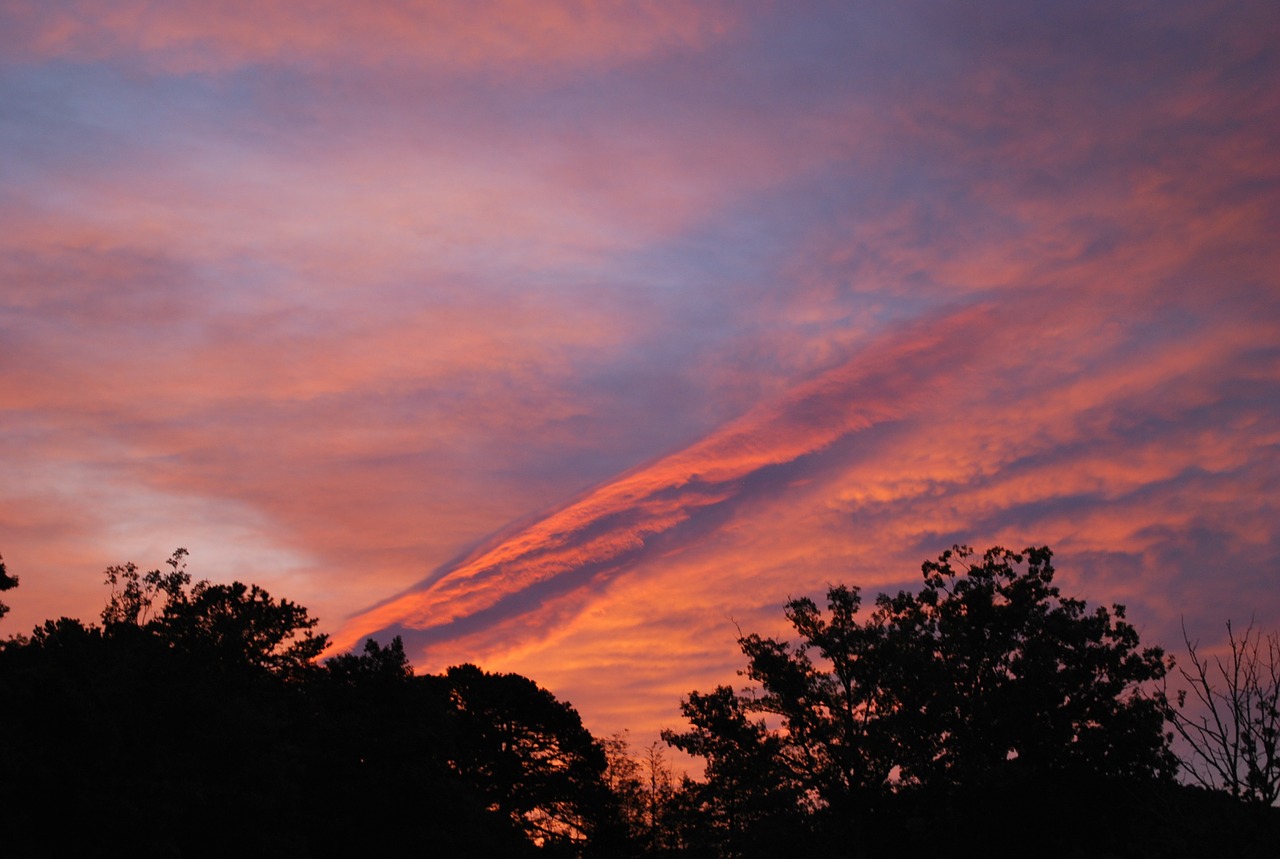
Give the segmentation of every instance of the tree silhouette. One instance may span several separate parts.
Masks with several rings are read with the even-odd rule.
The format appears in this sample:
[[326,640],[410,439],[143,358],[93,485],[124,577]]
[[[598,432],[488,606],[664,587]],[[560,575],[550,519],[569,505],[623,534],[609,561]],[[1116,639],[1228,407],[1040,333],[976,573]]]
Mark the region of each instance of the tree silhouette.
[[612,806],[605,781],[606,759],[603,747],[585,729],[577,712],[529,679],[515,674],[490,674],[471,664],[449,668],[442,678],[424,678],[440,690],[455,709],[456,741],[451,763],[454,770],[498,811],[523,830],[534,843],[553,853],[577,854],[613,822],[610,817]]
[[221,665],[228,670],[247,668],[265,670],[283,677],[296,677],[308,671],[328,644],[328,635],[312,632],[318,621],[304,608],[286,599],[277,601],[259,586],[242,583],[216,584],[204,579],[192,585],[186,566],[187,549],[178,548],[166,562],[169,571],[153,570],[142,574],[133,562],[106,568],[105,583],[112,589],[101,615],[107,636],[124,637],[143,630],[185,654]]
[[922,714],[917,726],[930,741],[907,743],[898,731],[902,777],[932,783],[972,784],[1008,766],[1043,772],[1075,771],[1112,777],[1171,778],[1177,766],[1163,729],[1164,702],[1151,686],[1167,673],[1161,648],[1141,648],[1137,630],[1125,620],[1124,606],[1088,610],[1084,601],[1062,596],[1053,581],[1050,549],[1033,547],[1019,554],[1000,548],[989,549],[978,561],[968,547],[955,547],[923,565],[924,585],[918,593],[878,598],[874,622],[887,630],[893,657],[908,653],[913,678],[898,677],[894,692],[902,710]]
[[1228,653],[1226,657],[1202,657],[1183,629],[1191,667],[1179,669],[1198,707],[1187,708],[1187,689],[1178,692],[1178,707],[1169,711],[1172,722],[1190,750],[1182,759],[1183,767],[1199,785],[1228,792],[1233,797],[1267,807],[1280,800],[1280,637],[1273,633],[1264,635],[1250,624],[1239,637],[1228,621]]
[[1019,554],[996,547],[979,556],[959,545],[923,565],[923,585],[916,593],[881,594],[868,618],[861,620],[859,590],[840,585],[828,589],[825,614],[808,597],[788,601],[785,612],[798,637],[795,642],[744,634],[738,641],[748,662],[744,673],[759,686],[741,693],[722,686],[710,695],[690,694],[681,707],[693,730],[666,734],[668,742],[707,760],[705,792],[710,798],[708,820],[728,833],[730,854],[742,819],[783,818],[798,805],[809,810],[830,837],[851,835],[854,820],[904,792],[972,790],[1050,779],[1133,779],[1168,782],[1176,765],[1163,727],[1164,699],[1148,687],[1165,676],[1163,653],[1157,648],[1140,648],[1137,631],[1125,621],[1123,607],[1088,609],[1083,601],[1063,597],[1054,584],[1050,550],[1036,547]]
[[653,741],[641,751],[638,757],[632,754],[627,733],[622,731],[602,740],[607,758],[605,781],[618,810],[619,820],[636,851],[651,855],[670,853],[678,849],[679,840],[674,818],[677,783],[660,741]]
[[157,569],[142,574],[133,562],[108,567],[105,573],[105,582],[111,589],[107,604],[100,615],[107,629],[124,625],[143,626],[148,622],[151,610],[156,600],[162,597],[168,604],[185,599],[185,589],[191,578],[186,571],[185,557],[189,554],[185,548],[177,548],[166,562],[170,569],[167,573]]
[[[249,584],[192,583],[179,549],[162,572],[124,564],[106,570],[110,593],[99,627],[68,618],[46,621],[28,636],[0,641],[0,775],[7,854],[294,855],[427,850],[450,856],[759,856],[937,852],[958,841],[981,843],[989,855],[1094,856],[1102,844],[1125,856],[1274,855],[1280,817],[1264,804],[1274,791],[1278,649],[1274,636],[1230,635],[1234,660],[1202,660],[1193,645],[1189,679],[1221,717],[1245,720],[1232,743],[1241,804],[1225,792],[1193,789],[1168,779],[1172,761],[1160,723],[1168,701],[1145,686],[1164,677],[1160,650],[1141,647],[1121,608],[1093,609],[1058,594],[1048,550],[973,552],[960,546],[925,564],[919,591],[879,597],[865,614],[856,587],[829,587],[824,608],[803,597],[785,605],[795,641],[741,635],[752,690],[693,692],[681,704],[689,729],[663,732],[664,740],[707,761],[703,778],[675,781],[656,744],[634,761],[621,737],[597,743],[573,708],[527,678],[462,664],[439,675],[415,675],[400,638],[319,661],[325,639],[306,609]],[[1180,723],[1214,755],[1214,722]],[[78,825],[50,828],[43,823],[54,813]]]
[[[0,593],[17,587],[18,583],[18,577],[9,575],[1,556],[0,559]],[[9,611],[9,607],[2,601],[0,601],[0,619]]]
[[686,732],[663,731],[662,736],[669,744],[706,760],[705,782],[685,782],[682,800],[688,812],[697,818],[697,827],[688,833],[694,848],[712,845],[726,856],[776,855],[796,846],[795,837],[803,826],[799,813],[806,797],[801,777],[787,765],[788,740],[767,728],[763,720],[751,718],[753,702],[724,685],[707,694],[692,692],[681,704],[681,711],[692,727]]
[[491,806],[490,800],[459,774],[453,762],[465,754],[456,704],[449,697],[437,676],[415,676],[399,637],[384,646],[367,639],[361,652],[336,655],[305,680],[309,711],[302,748],[307,760],[306,804],[319,812],[308,824],[313,855],[368,852],[372,844],[406,853],[427,851],[449,856],[534,856],[535,849],[523,830]]
[[202,580],[177,599],[169,602],[154,624],[157,633],[172,645],[228,666],[245,666],[264,669],[284,677],[296,677],[312,669],[312,662],[327,646],[327,635],[312,632],[318,620],[310,617],[306,609],[286,599],[277,601],[260,587],[239,582],[217,585]]
[[[5,795],[5,848],[11,855],[62,854],[221,855],[320,855],[367,850],[371,841],[401,850],[432,848],[452,856],[523,856],[535,850],[527,837],[452,768],[461,741],[454,704],[425,678],[414,678],[399,640],[319,664],[312,659],[324,643],[306,609],[249,584],[189,584],[180,550],[165,573],[142,573],[131,563],[108,569],[110,592],[101,628],[67,618],[45,622],[28,638],[0,642],[0,733],[7,741],[0,763],[0,791]],[[43,822],[61,815],[77,825],[51,829]]]

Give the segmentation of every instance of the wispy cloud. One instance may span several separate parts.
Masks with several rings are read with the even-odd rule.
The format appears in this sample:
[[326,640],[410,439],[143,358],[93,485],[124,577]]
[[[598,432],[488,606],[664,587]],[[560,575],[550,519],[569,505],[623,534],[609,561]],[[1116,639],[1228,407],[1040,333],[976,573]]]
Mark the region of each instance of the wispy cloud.
[[[450,625],[466,630],[483,617],[486,626],[508,611],[523,613],[560,591],[599,583],[635,562],[647,547],[677,538],[672,532],[701,532],[741,495],[768,490],[786,481],[785,468],[849,435],[889,420],[930,381],[919,377],[936,366],[963,359],[956,337],[935,330],[898,333],[892,343],[798,388],[778,404],[770,404],[726,426],[694,445],[615,479],[551,514],[502,538],[454,567],[445,570],[421,588],[374,609],[336,636],[335,647],[349,647],[364,635],[393,625],[426,633],[415,638],[447,637]],[[945,324],[951,332],[973,321],[966,314]]]
[[356,6],[331,0],[300,7],[286,3],[259,3],[234,0],[165,3],[162,7],[136,0],[84,0],[55,4],[9,0],[4,7],[10,22],[5,49],[27,60],[51,57],[138,62],[164,73],[218,72],[257,62],[312,62],[322,66],[336,62],[441,67],[451,70],[551,64],[594,65],[617,62],[659,51],[699,46],[733,28],[732,10],[713,3],[585,3],[578,0],[554,0],[534,6],[509,0],[481,2],[372,2]]

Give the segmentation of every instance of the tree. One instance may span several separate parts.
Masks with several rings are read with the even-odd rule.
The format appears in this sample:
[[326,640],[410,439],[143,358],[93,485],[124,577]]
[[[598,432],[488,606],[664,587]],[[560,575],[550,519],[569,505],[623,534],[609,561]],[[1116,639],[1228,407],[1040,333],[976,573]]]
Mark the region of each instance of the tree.
[[295,677],[313,668],[313,661],[327,646],[329,636],[312,632],[318,621],[310,616],[306,608],[285,599],[277,601],[259,586],[235,582],[220,585],[201,580],[192,587],[190,593],[179,591],[176,598],[171,597],[162,614],[153,621],[154,628],[162,638],[194,655],[212,659],[225,666],[263,669],[283,677]]
[[606,757],[604,781],[617,808],[620,821],[631,840],[637,843],[643,842],[650,829],[648,825],[647,814],[649,807],[645,781],[641,763],[632,756],[626,731],[614,733],[601,741]]
[[107,604],[101,614],[104,624],[108,629],[125,625],[143,626],[148,622],[150,612],[157,598],[163,597],[167,603],[178,602],[184,598],[184,590],[192,578],[186,571],[185,559],[189,552],[184,548],[177,548],[166,562],[170,569],[166,574],[157,569],[142,574],[133,562],[108,567],[105,574],[105,582],[111,589]]
[[529,679],[517,674],[491,674],[469,664],[449,668],[442,678],[423,677],[445,695],[455,711],[455,741],[451,764],[458,775],[484,797],[489,805],[521,828],[532,842],[553,853],[579,854],[591,843],[607,840],[613,808],[605,781],[606,759],[604,749],[583,726],[578,712]]
[[[694,730],[666,736],[668,742],[707,759],[707,787],[724,813],[752,798],[792,796],[823,822],[829,834],[902,791],[986,788],[1031,779],[1170,779],[1176,765],[1163,727],[1164,702],[1150,684],[1163,679],[1166,667],[1159,648],[1143,648],[1121,605],[1089,611],[1083,601],[1063,597],[1052,581],[1051,551],[1039,547],[1015,553],[996,546],[977,558],[970,548],[958,545],[922,565],[923,585],[916,593],[880,594],[870,615],[861,621],[859,589],[838,585],[828,589],[825,614],[808,597],[788,601],[785,614],[797,634],[794,642],[746,634],[738,640],[748,663],[743,673],[759,686],[739,693],[723,686],[710,696],[691,694],[681,707]],[[754,715],[773,719],[773,730]]]
[[[786,738],[781,752],[796,778],[813,786],[822,785],[818,793],[824,806],[841,808],[866,802],[868,792],[880,792],[893,776],[896,759],[893,736],[885,727],[906,717],[897,696],[907,677],[919,674],[918,655],[901,646],[894,650],[894,637],[880,616],[863,625],[857,618],[862,601],[858,589],[839,585],[829,588],[827,597],[828,621],[810,598],[793,599],[785,607],[785,615],[800,637],[800,645],[750,634],[738,641],[749,662],[744,673],[762,687],[751,695],[751,709],[780,717]],[[809,655],[814,651],[827,668],[819,668]]]
[[632,854],[667,855],[680,852],[680,835],[678,831],[676,815],[677,784],[664,750],[665,744],[656,739],[636,755],[632,753],[627,732],[622,731],[603,740],[607,761],[605,780],[618,811],[619,823],[624,828],[626,839],[633,847]]
[[[0,556],[0,593],[17,587],[18,583],[18,577],[8,575],[5,564]],[[0,619],[9,611],[9,607],[0,600]]]
[[1228,620],[1228,652],[1225,661],[1220,657],[1202,657],[1184,629],[1184,639],[1191,667],[1178,669],[1198,705],[1190,714],[1187,708],[1187,690],[1178,691],[1176,709],[1170,709],[1170,720],[1190,751],[1182,757],[1182,766],[1195,782],[1209,789],[1224,790],[1237,799],[1267,807],[1280,800],[1280,637],[1275,633],[1263,635],[1250,624],[1239,637]]
[[676,784],[672,770],[664,752],[664,745],[655,739],[645,749],[640,763],[642,775],[644,843],[648,851],[654,854],[674,850],[677,845],[672,818],[672,808],[676,795]]
[[346,685],[363,687],[371,684],[398,686],[413,678],[413,670],[404,649],[402,637],[396,635],[388,645],[382,647],[372,638],[366,640],[361,654],[348,653],[335,655],[324,662],[331,678]]
[[706,760],[705,782],[685,781],[680,799],[699,821],[698,828],[684,827],[696,850],[699,841],[708,842],[726,857],[777,855],[797,846],[796,838],[802,828],[801,809],[807,799],[802,777],[789,765],[787,741],[778,733],[769,729],[763,719],[753,719],[753,700],[736,694],[730,686],[719,686],[708,694],[693,692],[681,703],[681,711],[692,727],[687,732],[662,731],[663,740],[677,748]]
[[277,601],[263,588],[236,581],[229,584],[215,584],[203,579],[191,585],[191,576],[186,570],[187,549],[177,548],[166,562],[168,571],[153,570],[142,574],[133,562],[106,568],[105,582],[112,589],[101,615],[107,636],[130,637],[141,631],[156,636],[169,646],[190,656],[212,661],[228,669],[262,669],[283,677],[295,677],[309,670],[328,644],[328,635],[312,632],[319,620],[310,616],[306,608],[285,599]]
[[1167,673],[1161,648],[1143,647],[1121,604],[1088,610],[1085,601],[1062,596],[1053,582],[1052,554],[1046,546],[1015,553],[996,546],[973,563],[974,551],[959,545],[923,565],[924,587],[917,593],[878,598],[875,623],[884,626],[893,645],[888,652],[901,664],[910,665],[914,680],[899,677],[894,690],[897,705],[934,739],[931,743],[907,743],[898,731],[899,760],[903,778],[929,783],[971,784],[1013,766],[1025,772],[1074,772],[1108,777],[1171,778],[1177,766],[1164,731],[1164,702],[1153,686]]
[[[462,743],[459,712],[436,678],[414,677],[399,639],[317,665],[311,658],[324,643],[306,609],[249,584],[188,583],[180,549],[165,572],[143,573],[130,563],[107,570],[111,590],[101,627],[66,618],[46,622],[29,637],[0,645],[0,731],[7,741],[0,759],[0,792],[5,796],[5,855],[49,853],[172,855],[254,854],[321,855],[366,850],[371,832],[386,849],[403,852],[428,846],[450,856],[527,856],[538,852],[519,829],[453,767]],[[52,831],[46,824],[52,807],[79,825]]]

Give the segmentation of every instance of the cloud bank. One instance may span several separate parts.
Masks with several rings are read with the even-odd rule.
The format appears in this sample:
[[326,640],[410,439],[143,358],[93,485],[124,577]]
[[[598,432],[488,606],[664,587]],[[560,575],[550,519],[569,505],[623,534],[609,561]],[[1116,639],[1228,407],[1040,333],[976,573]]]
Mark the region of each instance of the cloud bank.
[[1280,23],[1271,3],[993,3],[977,12],[954,2],[751,4],[345,4],[0,2],[0,553],[22,582],[5,623],[12,632],[61,613],[91,619],[103,603],[98,570],[128,560],[155,567],[179,544],[191,549],[195,574],[255,581],[312,609],[343,646],[401,633],[423,671],[466,660],[527,673],[578,704],[595,730],[671,725],[681,693],[734,679],[736,627],[780,632],[782,601],[841,580],[874,589],[912,586],[918,564],[955,542],[1053,545],[1066,589],[1098,602],[1125,601],[1147,639],[1176,643],[1181,615],[1208,642],[1228,617],[1280,627],[1277,445],[1280,441],[1280,157]]

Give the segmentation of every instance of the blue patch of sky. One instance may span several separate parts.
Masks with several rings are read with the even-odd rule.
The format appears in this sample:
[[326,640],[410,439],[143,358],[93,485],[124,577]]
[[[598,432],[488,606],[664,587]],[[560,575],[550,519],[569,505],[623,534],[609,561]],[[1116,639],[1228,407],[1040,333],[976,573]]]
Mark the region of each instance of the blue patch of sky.
[[64,160],[104,167],[136,160],[195,139],[200,135],[226,129],[228,120],[243,107],[239,99],[229,96],[229,87],[198,77],[129,77],[105,67],[53,61],[45,65],[0,67],[0,135],[10,156],[4,160],[12,166],[15,155],[32,166],[40,165],[55,171]]

